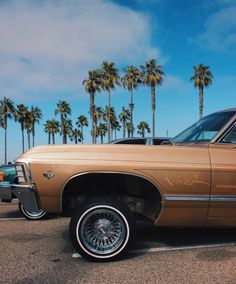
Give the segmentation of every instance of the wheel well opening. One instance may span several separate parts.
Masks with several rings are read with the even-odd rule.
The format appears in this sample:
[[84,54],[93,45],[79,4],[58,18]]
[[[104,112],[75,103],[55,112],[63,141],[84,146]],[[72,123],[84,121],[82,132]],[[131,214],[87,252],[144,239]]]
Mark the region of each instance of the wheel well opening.
[[62,196],[62,212],[64,215],[71,216],[76,209],[85,201],[96,196],[105,196],[119,200],[126,203],[126,204],[133,213],[138,216],[142,216],[153,221],[158,217],[161,210],[162,202],[161,194],[154,184],[147,179],[137,176],[127,174],[113,173],[90,173],[71,178],[64,188]]

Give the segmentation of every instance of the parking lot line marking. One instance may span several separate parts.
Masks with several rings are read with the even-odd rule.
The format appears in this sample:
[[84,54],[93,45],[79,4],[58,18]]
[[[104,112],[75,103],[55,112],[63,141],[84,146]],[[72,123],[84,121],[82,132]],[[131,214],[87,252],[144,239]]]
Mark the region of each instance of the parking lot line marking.
[[27,220],[23,217],[16,217],[14,218],[0,218],[0,221],[5,221],[18,220]]
[[[215,248],[232,246],[236,246],[236,243],[223,243],[219,244],[215,244],[201,245],[190,246],[172,247],[167,247],[149,248],[133,250],[130,251],[129,254],[139,254],[144,253],[163,252],[174,251],[183,250],[187,250],[203,248]],[[81,256],[77,253],[73,253],[72,256],[72,258],[81,258]]]
[[80,254],[76,253],[73,253],[72,256],[72,258],[81,258]]

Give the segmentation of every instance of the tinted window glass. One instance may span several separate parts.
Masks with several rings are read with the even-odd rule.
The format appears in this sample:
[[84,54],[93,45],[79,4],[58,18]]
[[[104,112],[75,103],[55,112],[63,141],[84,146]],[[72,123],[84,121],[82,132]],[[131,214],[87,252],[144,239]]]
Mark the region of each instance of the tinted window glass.
[[126,139],[119,141],[114,144],[146,144],[146,139]]
[[145,145],[146,143],[146,139],[136,139],[132,141],[135,142],[131,144],[141,144]]
[[209,143],[223,127],[232,117],[235,113],[236,112],[232,111],[230,112],[221,112],[209,115],[201,119],[195,124],[190,127],[174,138],[171,141],[175,143],[186,143],[190,142],[197,143]]
[[153,145],[159,145],[163,143],[161,142],[168,141],[168,139],[167,139],[154,139],[153,141]]
[[220,142],[221,143],[229,143],[236,144],[236,126],[234,125],[233,127],[225,136]]

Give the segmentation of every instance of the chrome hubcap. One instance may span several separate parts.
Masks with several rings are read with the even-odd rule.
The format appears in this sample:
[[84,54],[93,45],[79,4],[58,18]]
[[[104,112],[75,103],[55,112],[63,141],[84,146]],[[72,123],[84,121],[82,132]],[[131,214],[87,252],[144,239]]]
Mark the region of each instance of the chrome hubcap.
[[81,223],[80,230],[80,234],[82,242],[86,249],[97,254],[101,254],[103,255],[112,253],[118,249],[123,243],[125,239],[126,235],[126,229],[122,217],[116,212],[109,209],[98,209],[88,213],[84,218]]
[[25,212],[26,215],[31,218],[35,218],[43,216],[46,214],[42,209],[40,209],[37,211],[32,211],[26,210],[23,206],[21,207],[23,212]]

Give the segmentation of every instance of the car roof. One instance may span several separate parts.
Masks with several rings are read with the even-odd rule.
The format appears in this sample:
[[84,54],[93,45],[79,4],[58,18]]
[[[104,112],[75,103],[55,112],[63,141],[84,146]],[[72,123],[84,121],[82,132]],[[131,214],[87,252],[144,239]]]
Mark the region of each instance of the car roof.
[[221,111],[214,112],[214,114],[224,112],[235,112],[236,114],[236,108],[228,108],[230,109],[219,110]]

